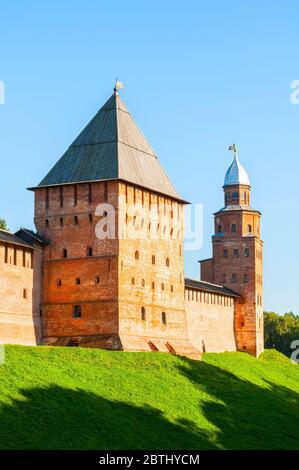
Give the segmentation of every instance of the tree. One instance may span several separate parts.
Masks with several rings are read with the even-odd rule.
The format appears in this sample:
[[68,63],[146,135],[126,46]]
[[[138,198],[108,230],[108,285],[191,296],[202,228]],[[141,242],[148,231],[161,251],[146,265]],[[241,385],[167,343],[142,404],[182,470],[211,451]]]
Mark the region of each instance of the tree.
[[274,348],[281,352],[290,358],[291,352],[292,354],[291,343],[295,340],[299,340],[299,315],[294,314],[293,312],[289,312],[282,315],[280,315],[274,312],[264,312],[265,348]]
[[0,219],[0,229],[7,230],[8,230],[8,227],[5,220],[1,218]]

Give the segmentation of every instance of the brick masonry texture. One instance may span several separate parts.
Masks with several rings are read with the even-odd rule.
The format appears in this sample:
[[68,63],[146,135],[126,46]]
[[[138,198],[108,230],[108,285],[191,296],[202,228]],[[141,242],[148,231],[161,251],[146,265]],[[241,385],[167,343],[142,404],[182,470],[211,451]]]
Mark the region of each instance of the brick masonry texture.
[[211,352],[236,351],[236,344],[234,332],[234,298],[218,294],[214,294],[192,289],[186,289],[185,293],[189,338],[196,348],[203,352]]
[[[262,256],[263,244],[260,238],[260,213],[247,207],[237,210],[225,210],[215,213],[215,234],[213,238],[213,259],[203,261],[201,265],[201,276],[203,280],[223,285],[235,291],[242,296],[235,302],[234,325],[234,331],[237,349],[241,351],[246,351],[254,355],[258,355],[263,351],[264,339],[263,323],[262,268]],[[244,192],[244,186],[225,187],[225,192],[237,191]],[[249,187],[246,187],[246,197],[249,205]]]
[[[183,203],[123,182],[110,181],[35,189],[35,223],[38,233],[51,242],[42,249],[7,246],[8,262],[5,262],[5,243],[1,244],[0,268],[1,272],[0,289],[3,294],[0,299],[1,341],[11,343],[61,345],[75,345],[137,351],[163,351],[198,358],[201,352],[215,352],[241,350],[257,355],[263,350],[262,273],[262,243],[260,239],[260,215],[257,211],[245,210],[221,211],[215,214],[215,234],[213,238],[213,257],[201,263],[201,279],[227,287],[242,295],[238,298],[192,289],[185,289],[183,257],[184,207]],[[114,237],[102,239],[97,237],[99,224],[105,229],[107,219],[115,221]],[[134,239],[127,236],[131,229],[137,231]],[[79,305],[81,315],[77,316],[73,313]],[[236,229],[232,234],[231,225],[236,224]],[[24,249],[26,262],[24,268],[23,253]],[[217,233],[220,224],[223,233]]]
[[38,344],[41,340],[40,315],[40,294],[41,290],[40,281],[41,253],[32,249],[0,242],[0,343],[6,343],[32,345]]
[[215,285],[210,293],[203,283],[197,289],[193,279],[185,285],[183,245],[184,235],[184,203],[161,167],[155,154],[139,130],[115,89],[114,94],[80,135],[43,181],[42,185],[33,188],[35,195],[34,221],[38,236],[32,246],[10,244],[3,234],[0,240],[0,342],[95,347],[136,351],[162,351],[198,359],[202,352],[245,351],[258,356],[263,350],[262,242],[260,238],[260,213],[251,208],[249,180],[242,169],[243,178],[237,178],[239,163],[235,151],[233,179],[224,188],[224,207],[215,214],[215,234],[212,238],[213,256],[201,262],[201,279]]

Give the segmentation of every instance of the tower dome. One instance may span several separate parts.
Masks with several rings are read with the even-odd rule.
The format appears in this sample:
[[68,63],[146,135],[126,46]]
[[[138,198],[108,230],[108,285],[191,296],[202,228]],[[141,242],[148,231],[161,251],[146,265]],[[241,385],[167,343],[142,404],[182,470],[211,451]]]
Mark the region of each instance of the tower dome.
[[248,173],[239,161],[237,151],[235,146],[233,146],[229,149],[234,151],[234,158],[232,163],[228,169],[225,175],[224,184],[224,186],[237,185],[241,184],[242,185],[246,185],[250,186],[250,183]]

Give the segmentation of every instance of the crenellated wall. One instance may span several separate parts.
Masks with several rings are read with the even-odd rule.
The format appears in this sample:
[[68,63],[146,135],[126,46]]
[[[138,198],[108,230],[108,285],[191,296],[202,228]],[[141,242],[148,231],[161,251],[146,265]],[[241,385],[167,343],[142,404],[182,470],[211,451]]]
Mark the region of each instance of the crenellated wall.
[[[119,263],[119,325],[121,338],[127,349],[138,350],[149,350],[155,347],[163,351],[180,352],[187,349],[192,350],[188,337],[184,300],[184,270],[183,261],[184,207],[182,203],[146,190],[120,183],[120,197],[119,216],[120,220]],[[132,239],[131,235],[136,228],[136,238]]]
[[[42,316],[44,343],[66,345],[76,343],[81,345],[132,350],[158,350],[196,355],[195,348],[189,343],[184,300],[183,237],[183,204],[150,191],[118,181],[94,183],[35,189],[35,223],[38,233],[51,243],[44,249]],[[100,228],[105,219],[113,223],[109,227],[110,237],[99,240]],[[80,316],[75,313],[80,308]]]
[[39,274],[41,266],[41,254],[39,250],[28,247],[20,246],[7,243],[0,241],[0,342],[3,343],[33,345],[39,344],[41,339],[40,316],[39,308],[41,287]]
[[[117,281],[118,271],[118,238],[100,239],[96,236],[97,224],[103,222],[103,210],[117,213],[118,195],[118,183],[109,181],[89,184],[68,185],[60,187],[40,188],[35,191],[35,224],[38,232],[51,243],[44,249],[43,280],[43,296],[42,303],[44,344],[69,344],[73,341],[79,341],[80,344],[113,348],[119,347],[118,332],[118,285]],[[81,311],[80,316],[74,314],[78,305]]]
[[236,351],[236,345],[234,331],[234,298],[227,295],[215,294],[194,289],[186,288],[185,293],[185,301],[188,326],[188,331],[190,340],[195,347],[202,352],[213,352]]

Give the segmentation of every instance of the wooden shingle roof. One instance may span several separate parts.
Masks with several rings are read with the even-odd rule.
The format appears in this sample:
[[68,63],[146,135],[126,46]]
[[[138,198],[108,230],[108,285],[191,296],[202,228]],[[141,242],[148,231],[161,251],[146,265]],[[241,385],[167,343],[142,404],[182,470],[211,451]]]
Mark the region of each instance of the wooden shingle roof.
[[27,247],[32,249],[32,246],[26,241],[22,239],[18,236],[6,230],[0,229],[0,241],[6,243]]
[[232,297],[239,297],[240,295],[234,291],[230,289],[220,285],[214,284],[204,281],[199,280],[201,281],[185,278],[185,288],[187,288],[199,290],[212,293],[220,294]]
[[122,180],[154,191],[178,200],[182,200],[161,165],[154,151],[134,121],[128,110],[116,91],[113,94],[79,135],[59,160],[40,183],[37,187],[43,187],[75,183],[106,180]]

